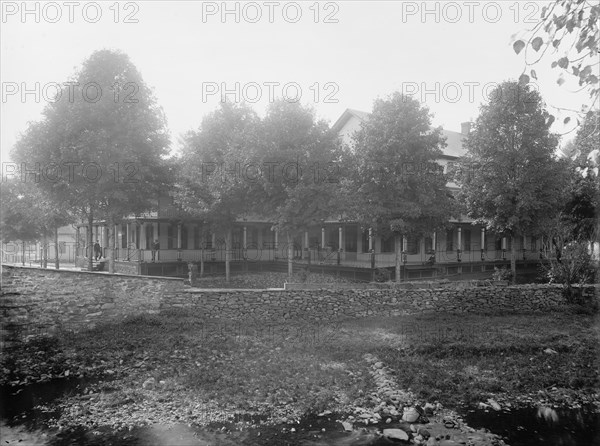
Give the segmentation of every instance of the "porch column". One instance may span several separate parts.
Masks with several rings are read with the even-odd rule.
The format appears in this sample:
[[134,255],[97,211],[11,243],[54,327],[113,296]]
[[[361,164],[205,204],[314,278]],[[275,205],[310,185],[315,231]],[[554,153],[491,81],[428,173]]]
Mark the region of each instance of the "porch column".
[[402,237],[402,242],[401,251],[402,253],[406,252],[407,246],[407,238],[404,234]]
[[275,228],[275,236],[274,249],[277,250],[278,248],[278,237],[279,233],[278,228]]
[[308,231],[305,231],[304,234],[304,248],[307,249],[309,248],[309,235]]
[[434,252],[434,256],[437,250],[437,234],[435,230],[432,235],[432,249]]
[[103,258],[105,255],[105,249],[108,249],[109,247],[108,227],[109,226],[103,226],[102,235],[102,239],[103,254],[102,252]]
[[182,223],[178,223],[177,226],[177,248],[180,249],[181,249],[182,245]]
[[146,238],[146,223],[144,222],[141,223],[140,234],[140,248],[143,249],[147,249]]
[[119,229],[119,225],[114,225],[114,241],[113,239],[114,244],[113,248],[116,249],[118,249],[120,245]]
[[[461,262],[462,242],[462,229],[459,225],[458,229],[457,240],[457,261]],[[461,271],[463,270],[459,269],[459,273],[463,272]]]
[[131,240],[131,232],[130,223],[127,223],[126,226],[126,235],[127,247],[129,247]]
[[215,249],[216,249],[216,233],[213,232],[211,235],[212,235],[211,241],[212,245],[212,248]]
[[243,249],[246,249],[247,247],[247,227],[245,226],[243,226]]
[[485,250],[485,228],[482,227],[481,230],[481,249],[482,251]]
[[343,241],[343,228],[344,227],[340,226],[338,232],[338,250],[342,251]]
[[80,255],[80,228],[78,225],[76,228],[76,245],[75,243],[76,256]]
[[324,249],[325,247],[326,242],[325,235],[325,229],[323,226],[321,229],[321,248]]
[[507,241],[506,237],[504,237],[502,238],[501,247],[504,252],[507,248]]
[[158,223],[153,223],[153,228],[152,230],[153,234],[153,238],[152,242],[153,244],[154,240],[158,240],[159,238],[159,228]]
[[372,228],[369,228],[368,231],[368,250],[370,253],[373,249],[373,233]]

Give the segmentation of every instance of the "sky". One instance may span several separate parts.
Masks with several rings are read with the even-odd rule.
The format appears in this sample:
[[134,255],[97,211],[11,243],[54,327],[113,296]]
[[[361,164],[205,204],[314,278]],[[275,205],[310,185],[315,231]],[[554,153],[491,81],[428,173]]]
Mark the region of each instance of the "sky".
[[[513,40],[535,24],[545,2],[515,1],[436,1],[236,2],[168,2],[152,1],[122,2],[2,2],[0,73],[2,89],[0,138],[2,161],[10,161],[10,151],[29,121],[39,120],[44,107],[51,100],[56,85],[68,81],[91,54],[98,49],[117,49],[127,54],[154,92],[167,117],[172,142],[171,149],[177,152],[180,135],[199,126],[203,117],[218,107],[224,90],[228,101],[248,101],[262,115],[273,97],[285,97],[313,107],[318,117],[334,123],[347,107],[371,112],[374,100],[398,91],[412,95],[426,105],[433,115],[432,123],[459,132],[461,122],[474,120],[494,85],[508,79],[517,79],[524,69],[524,60],[512,50]],[[550,61],[535,67],[538,75],[536,86],[549,105],[578,109],[586,99],[584,94],[577,94],[568,82],[560,87],[556,83],[558,72],[549,68]],[[553,130],[563,132],[569,130],[559,120]]]

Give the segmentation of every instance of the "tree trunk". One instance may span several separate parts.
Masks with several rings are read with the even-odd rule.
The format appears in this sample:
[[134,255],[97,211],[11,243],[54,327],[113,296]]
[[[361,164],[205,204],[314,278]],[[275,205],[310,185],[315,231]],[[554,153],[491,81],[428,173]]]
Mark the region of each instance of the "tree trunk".
[[511,245],[511,264],[512,280],[512,284],[516,284],[516,259],[517,255],[516,248],[515,238],[512,234],[510,237]]
[[228,229],[226,234],[225,241],[225,250],[226,248],[225,257],[225,262],[226,282],[229,283],[230,281],[230,268],[231,250],[232,230]]
[[199,275],[201,279],[204,275],[204,258],[205,240],[205,236],[203,236],[201,240],[201,247],[200,245],[201,250],[200,269]]
[[398,233],[394,235],[395,249],[395,255],[396,253],[395,262],[396,270],[395,275],[395,279],[396,283],[401,283],[401,268],[402,262],[401,241],[401,237]]
[[113,219],[109,220],[108,235],[108,265],[109,269],[108,270],[110,274],[115,274],[115,248],[114,250],[115,242],[115,236],[116,238],[115,229],[115,225]]
[[56,227],[54,233],[54,243],[55,265],[55,269],[59,269],[60,268],[59,259],[59,253],[58,234],[58,227]]
[[86,252],[88,257],[88,271],[92,272],[93,268],[93,213],[90,207],[90,211],[88,215],[88,219],[87,242],[87,248]]
[[288,251],[287,255],[288,259],[288,279],[291,283],[292,280],[293,270],[293,244],[292,237],[289,231],[287,231],[287,237]]

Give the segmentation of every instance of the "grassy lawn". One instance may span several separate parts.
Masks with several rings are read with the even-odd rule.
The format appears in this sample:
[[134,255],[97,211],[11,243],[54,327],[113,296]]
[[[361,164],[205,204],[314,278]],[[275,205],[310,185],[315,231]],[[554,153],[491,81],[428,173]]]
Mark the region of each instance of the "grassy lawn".
[[120,324],[102,326],[84,333],[29,343],[26,347],[5,352],[0,365],[2,383],[20,384],[43,381],[58,377],[100,377],[101,381],[89,384],[84,393],[67,396],[54,404],[63,409],[61,418],[50,420],[54,425],[90,422],[124,427],[149,420],[193,422],[203,424],[231,418],[232,414],[250,414],[276,421],[295,420],[303,414],[325,411],[351,412],[354,407],[373,407],[377,402],[373,394],[376,389],[367,355],[372,355],[390,369],[399,389],[409,390],[417,401],[438,401],[447,407],[476,403],[492,397],[503,404],[557,403],[571,405],[598,399],[600,349],[598,345],[599,326],[597,316],[569,312],[545,314],[484,316],[478,315],[428,315],[356,320],[324,325],[301,323],[243,324],[205,322],[184,312],[132,318]]

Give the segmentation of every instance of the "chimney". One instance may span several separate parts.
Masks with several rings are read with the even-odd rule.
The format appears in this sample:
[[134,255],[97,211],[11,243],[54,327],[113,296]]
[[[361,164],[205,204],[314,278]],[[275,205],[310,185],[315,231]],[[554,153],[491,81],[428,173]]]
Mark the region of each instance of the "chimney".
[[467,135],[470,133],[472,123],[470,122],[465,122],[461,123],[461,134],[466,136]]

